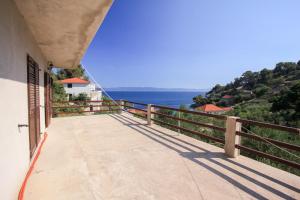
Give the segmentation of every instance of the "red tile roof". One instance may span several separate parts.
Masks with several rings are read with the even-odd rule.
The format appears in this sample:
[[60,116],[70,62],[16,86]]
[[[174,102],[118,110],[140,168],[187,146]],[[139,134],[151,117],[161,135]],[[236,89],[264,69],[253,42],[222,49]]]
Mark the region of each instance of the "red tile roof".
[[225,95],[221,98],[225,99],[229,99],[234,97],[229,95]]
[[230,107],[219,107],[213,104],[206,104],[202,106],[196,108],[196,110],[199,110],[205,112],[215,112],[228,111],[233,109]]
[[200,110],[204,112],[216,112],[223,111],[223,109],[213,104],[206,104],[202,106],[195,108],[198,110]]
[[78,78],[69,78],[67,79],[61,80],[60,83],[66,83],[64,84],[70,83],[85,84],[89,84],[90,82],[86,80]]

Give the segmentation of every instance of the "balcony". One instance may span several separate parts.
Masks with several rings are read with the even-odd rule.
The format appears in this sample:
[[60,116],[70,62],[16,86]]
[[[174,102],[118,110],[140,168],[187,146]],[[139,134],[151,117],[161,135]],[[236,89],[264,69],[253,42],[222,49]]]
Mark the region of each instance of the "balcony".
[[[155,124],[150,125],[141,117],[135,117],[131,114],[123,112],[119,114],[108,114],[54,118],[50,127],[47,132],[49,136],[43,147],[41,154],[25,190],[25,199],[136,199],[268,199],[300,199],[300,180],[298,176],[243,156],[236,158],[230,158],[224,154],[224,149],[195,139]],[[144,109],[136,108],[141,111]]]

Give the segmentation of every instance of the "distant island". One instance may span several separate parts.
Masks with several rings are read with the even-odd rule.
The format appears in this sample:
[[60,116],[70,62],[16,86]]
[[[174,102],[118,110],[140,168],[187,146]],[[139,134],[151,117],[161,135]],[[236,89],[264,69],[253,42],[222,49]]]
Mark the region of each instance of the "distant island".
[[107,91],[120,91],[143,92],[206,92],[210,90],[211,89],[198,89],[180,88],[165,88],[147,87],[115,87],[111,88],[103,88]]

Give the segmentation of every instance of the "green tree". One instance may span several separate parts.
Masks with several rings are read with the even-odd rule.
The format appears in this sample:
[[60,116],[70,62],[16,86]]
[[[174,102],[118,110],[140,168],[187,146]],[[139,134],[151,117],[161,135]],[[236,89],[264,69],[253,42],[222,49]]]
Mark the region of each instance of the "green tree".
[[259,79],[258,82],[261,83],[267,84],[272,78],[273,73],[272,72],[272,71],[265,68],[266,69],[261,70],[259,75]]
[[286,75],[297,69],[297,64],[293,62],[281,62],[277,64],[276,65],[276,66],[274,70],[275,75],[277,76]]
[[211,103],[211,100],[207,98],[203,97],[200,95],[197,96],[193,98],[193,102],[195,103],[195,106],[201,106],[206,104]]
[[53,83],[52,89],[53,87],[53,101],[66,101],[67,99],[67,95],[64,88],[62,84],[55,81]]
[[298,81],[295,85],[288,90],[284,91],[283,91],[276,97],[271,101],[272,103],[271,111],[275,112],[279,112],[279,115],[284,118],[288,125],[300,126],[300,81]]
[[86,95],[88,94],[85,93],[82,93],[78,94],[79,95],[73,97],[72,100],[77,101],[86,101],[91,99]]
[[255,87],[254,91],[253,91],[257,98],[258,97],[262,97],[264,95],[269,91],[270,91],[270,88],[265,85],[261,84],[259,84]]
[[62,80],[68,78],[72,78],[76,77],[86,79],[84,80],[88,80],[88,78],[85,74],[85,70],[83,69],[82,65],[77,65],[79,66],[73,69],[62,69],[58,70],[57,75],[56,75],[58,80]]
[[244,88],[247,89],[252,89],[255,85],[257,81],[258,75],[258,73],[257,72],[247,71],[244,73],[243,74],[241,78],[241,82]]
[[221,84],[217,84],[206,94],[209,95],[215,93],[221,92],[224,88],[224,86],[219,85]]

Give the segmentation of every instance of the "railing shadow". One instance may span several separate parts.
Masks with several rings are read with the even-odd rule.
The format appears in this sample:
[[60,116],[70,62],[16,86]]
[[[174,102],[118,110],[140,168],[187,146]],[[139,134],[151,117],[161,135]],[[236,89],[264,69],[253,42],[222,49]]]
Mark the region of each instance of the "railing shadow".
[[[300,193],[300,189],[274,178],[249,167],[235,161],[227,157],[225,154],[221,153],[222,154],[222,158],[228,162],[242,168],[247,170],[255,174],[271,181],[282,186],[294,191],[298,193]],[[171,138],[180,142],[188,145],[198,149],[202,151],[205,151],[210,152],[205,149],[195,145],[187,142],[178,138],[167,134],[161,131],[149,126],[146,127],[152,130],[158,132],[163,135]],[[133,120],[133,121],[137,122],[134,120]]]
[[[250,168],[227,158],[224,153],[216,152],[212,152],[198,146],[191,144],[176,137],[169,135],[151,127],[130,118],[124,115],[109,115],[113,118],[134,130],[140,133],[154,141],[159,143],[164,146],[175,151],[184,157],[203,167],[217,175],[255,198],[260,199],[267,199],[267,198],[248,187],[242,184],[220,171],[200,161],[196,158],[204,158],[211,162],[257,185],[277,195],[282,198],[287,199],[295,199],[295,198],[259,181],[228,166],[221,163],[213,158],[221,158],[225,160],[230,163],[234,164],[239,167],[246,169],[269,180],[281,185],[296,192],[300,192],[300,189],[294,187],[281,181],[257,171]],[[171,143],[176,146],[184,149],[189,152],[184,152],[166,143]],[[193,147],[204,152],[197,152],[189,147]],[[182,143],[190,146],[181,145]],[[145,130],[149,135],[144,133]],[[169,138],[174,140],[167,139]],[[172,141],[176,140],[177,142]]]

